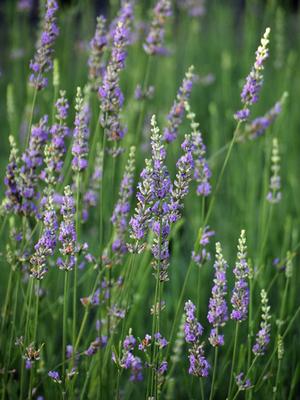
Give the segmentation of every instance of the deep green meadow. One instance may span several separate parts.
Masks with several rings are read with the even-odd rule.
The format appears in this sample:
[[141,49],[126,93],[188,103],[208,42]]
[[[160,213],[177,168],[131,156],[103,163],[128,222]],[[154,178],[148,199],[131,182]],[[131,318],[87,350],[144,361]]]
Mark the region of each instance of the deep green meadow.
[[[147,34],[144,25],[152,22],[155,0],[133,1],[134,15],[128,28],[132,33],[124,68],[118,71],[125,104],[120,109],[121,122],[128,130],[120,141],[109,141],[106,124],[109,113],[103,111],[103,98],[92,88],[89,73],[90,42],[95,33],[97,15],[102,12],[109,23],[118,16],[121,1],[76,0],[60,6],[56,13],[59,30],[51,56],[55,68],[46,73],[48,85],[40,91],[29,84],[30,63],[36,52],[36,44],[42,30],[46,1],[40,0],[40,10],[19,11],[16,1],[6,0],[0,4],[1,37],[0,84],[1,101],[0,114],[1,141],[0,148],[0,249],[1,253],[0,290],[0,395],[2,400],[27,399],[166,399],[291,400],[300,399],[300,275],[299,271],[300,229],[300,57],[300,12],[276,0],[262,1],[206,1],[203,16],[191,16],[176,0],[172,0],[172,15],[164,20],[166,55],[147,54],[143,47]],[[149,210],[159,227],[158,231],[150,224],[149,232],[139,241],[135,238],[129,221],[140,199],[136,197],[146,159],[151,159],[151,118],[154,114],[161,134],[167,125],[167,117],[186,72],[193,64],[195,77],[188,103],[199,126],[206,149],[205,157],[211,170],[211,194],[197,196],[195,179],[184,174],[189,190],[183,197],[179,218],[171,226],[165,237],[162,232],[164,199],[158,200],[158,211]],[[55,105],[62,89],[70,105],[66,121],[71,133],[65,138],[66,150],[61,171],[53,173],[53,182],[40,177],[54,158],[54,150],[42,144],[39,166],[24,171],[26,151],[34,127],[43,115],[48,114],[48,127],[63,122],[56,119]],[[75,230],[74,248],[63,251],[59,228],[63,220],[61,200],[55,201],[52,210],[59,222],[54,233],[57,243],[51,252],[39,255],[35,247],[45,232],[45,211],[40,199],[61,198],[68,184],[72,193],[75,212],[70,218]],[[217,241],[221,243],[226,262],[228,319],[214,326],[224,337],[224,345],[213,346],[209,340],[212,325],[207,318],[214,277]],[[263,79],[258,101],[252,105],[249,120],[238,122],[233,115],[243,107],[240,96],[246,79],[255,61],[255,52],[267,27],[271,27],[268,59],[264,60]],[[124,246],[130,248],[145,241],[139,252],[117,252],[111,247],[121,231],[111,219],[120,196],[119,190],[128,160],[131,146],[135,146],[135,164],[132,170],[133,188],[127,199],[130,209],[125,216]],[[10,155],[9,135],[14,138],[19,152],[19,163],[13,172],[19,185],[24,184],[26,174],[33,174],[36,193],[34,212],[25,212],[16,207],[25,203],[24,196],[13,197],[14,207],[8,207],[7,167]],[[81,87],[84,105],[89,105],[88,136],[87,165],[82,170],[72,167],[74,137],[75,102],[77,87]],[[239,323],[230,318],[232,290],[235,284],[234,267],[247,263],[246,283],[249,288],[249,301],[245,319]],[[185,109],[175,140],[171,144],[157,138],[166,150],[165,165],[173,183],[178,172],[177,161],[184,152],[180,145],[193,130]],[[281,112],[260,137],[249,138],[249,126],[255,118],[263,116],[283,97]],[[261,290],[266,291],[270,309],[266,311],[269,339],[260,355],[252,351],[261,322]],[[279,153],[280,201],[273,203],[267,201],[272,173],[272,148],[277,138]],[[203,327],[203,334],[188,342],[185,336],[187,323],[184,306],[189,299],[196,307],[195,317]],[[189,373],[189,356],[198,345],[210,365],[207,376]],[[169,253],[168,280],[159,280],[159,273],[163,267],[162,246],[168,240]],[[134,91],[139,83],[144,88],[154,87],[153,97],[136,100]],[[86,206],[85,194],[92,188],[95,193],[95,201],[89,208],[86,220],[81,216]],[[110,62],[113,42],[110,38],[102,56],[104,72]],[[191,253],[204,250],[212,257],[196,264]],[[236,253],[241,230],[245,230],[247,249]],[[93,173],[102,158],[102,177],[93,188]],[[214,233],[207,245],[199,244],[207,225]],[[75,262],[70,271],[59,267],[59,256],[68,264],[73,253]],[[43,277],[34,276],[38,254],[43,260]],[[134,335],[135,343],[127,350],[124,341],[127,335]],[[152,337],[158,331],[169,343],[165,346]],[[138,366],[124,362],[130,352]],[[116,157],[111,154],[119,146],[123,149]],[[97,82],[97,90],[103,83],[105,73]],[[66,354],[66,345],[74,347],[70,355]],[[235,378],[240,372],[244,373],[238,385]],[[168,366],[166,372],[161,369],[165,360]],[[157,245],[158,257],[154,255],[153,245]],[[51,130],[46,143],[51,141]],[[153,339],[144,339],[148,333]]]

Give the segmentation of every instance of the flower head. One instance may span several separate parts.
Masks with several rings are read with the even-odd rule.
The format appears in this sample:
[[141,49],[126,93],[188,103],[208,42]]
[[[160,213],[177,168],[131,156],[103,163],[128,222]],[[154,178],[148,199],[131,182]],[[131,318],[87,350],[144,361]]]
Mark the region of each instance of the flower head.
[[166,19],[172,15],[171,4],[170,0],[158,0],[154,8],[153,13],[153,17],[148,35],[146,39],[146,43],[144,45],[144,50],[150,55],[166,55],[166,50],[163,44],[165,33],[165,27]]
[[88,106],[85,102],[82,96],[82,92],[80,87],[77,87],[76,101],[75,110],[76,110],[74,136],[74,140],[72,148],[73,159],[72,162],[72,169],[77,172],[80,172],[86,169],[88,165],[87,157],[88,155],[88,144],[89,130],[88,126],[89,120],[89,113]]
[[247,78],[241,94],[241,100],[244,106],[243,110],[238,111],[235,115],[235,118],[242,121],[247,119],[250,115],[250,111],[249,107],[258,101],[260,92],[263,82],[263,77],[262,73],[264,69],[264,61],[268,58],[269,52],[268,48],[269,40],[270,28],[267,28],[261,40],[260,46],[258,48],[256,52],[256,57],[254,65],[250,73]]
[[46,85],[47,87],[48,79],[43,75],[53,68],[52,58],[54,42],[58,35],[59,31],[56,22],[55,14],[58,9],[58,5],[56,0],[46,0],[46,11],[44,16],[43,25],[43,30],[40,39],[38,43],[37,50],[34,59],[30,63],[30,68],[32,71],[30,78],[30,83],[38,90],[42,90]]
[[222,251],[221,245],[218,241],[216,244],[216,260],[214,266],[215,272],[214,281],[214,285],[212,289],[212,293],[209,302],[209,309],[208,313],[207,318],[210,324],[212,324],[213,328],[211,331],[209,339],[212,346],[218,346],[224,344],[224,340],[223,335],[219,335],[219,328],[225,325],[225,323],[228,319],[228,310],[225,297],[227,293],[226,268],[227,270],[228,266],[223,256]]
[[235,276],[235,285],[232,293],[231,302],[233,309],[231,313],[231,319],[241,322],[247,318],[248,311],[249,297],[249,292],[247,280],[249,276],[249,269],[246,258],[247,258],[247,249],[245,232],[246,231],[242,230],[240,236],[238,244],[237,262],[233,271]]
[[164,141],[171,142],[175,140],[177,136],[179,128],[183,118],[185,109],[185,102],[189,99],[190,95],[193,85],[195,78],[194,72],[194,68],[192,65],[188,70],[182,83],[181,87],[180,87],[173,105],[167,117],[167,126],[164,130]]
[[271,317],[270,312],[270,307],[268,303],[268,299],[266,291],[263,288],[261,291],[261,302],[262,312],[260,328],[256,336],[256,341],[253,347],[252,348],[253,353],[257,356],[264,355],[267,347],[270,341],[270,337],[271,325],[269,321]]
[[279,147],[277,138],[273,138],[272,145],[271,168],[272,175],[270,179],[269,190],[268,194],[267,195],[267,201],[273,204],[279,203],[280,202],[282,197],[281,188],[281,181],[279,173],[280,171],[280,162]]
[[64,192],[63,202],[61,208],[61,214],[63,218],[59,228],[59,240],[61,244],[60,252],[65,259],[59,258],[57,261],[59,268],[65,270],[72,270],[75,264],[75,259],[77,250],[76,247],[76,242],[77,238],[75,226],[75,202],[70,187],[66,185]]
[[102,60],[103,54],[108,42],[108,40],[105,26],[106,20],[102,15],[97,18],[97,23],[94,37],[90,42],[90,55],[88,60],[89,72],[89,79],[94,89],[97,90],[101,81],[104,67]]

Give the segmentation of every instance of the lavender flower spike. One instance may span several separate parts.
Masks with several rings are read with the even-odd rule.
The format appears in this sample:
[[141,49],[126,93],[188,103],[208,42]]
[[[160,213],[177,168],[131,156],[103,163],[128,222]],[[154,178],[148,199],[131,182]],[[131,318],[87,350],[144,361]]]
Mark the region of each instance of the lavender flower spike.
[[244,106],[244,108],[236,113],[235,116],[236,119],[242,121],[247,120],[250,114],[250,110],[249,107],[258,101],[259,97],[259,93],[261,89],[263,82],[263,77],[262,72],[264,68],[264,61],[268,58],[269,52],[268,48],[269,40],[270,28],[267,28],[261,40],[261,43],[256,52],[256,59],[251,71],[247,78],[241,94],[241,100]]
[[204,345],[200,342],[200,338],[203,332],[203,329],[201,325],[196,319],[195,315],[196,311],[195,305],[189,300],[185,304],[184,310],[185,308],[186,320],[184,326],[185,341],[192,347],[189,350],[189,360],[190,364],[189,369],[189,374],[200,377],[204,377],[208,376],[210,365],[206,359],[204,355]]
[[170,208],[170,218],[171,222],[175,222],[179,219],[181,214],[180,212],[183,207],[183,201],[184,197],[188,194],[189,184],[192,179],[194,167],[194,162],[192,152],[193,147],[191,135],[186,135],[183,143],[181,147],[184,151],[184,155],[180,157],[176,164],[177,170],[176,176],[172,191],[172,198]]
[[278,142],[277,138],[273,138],[272,145],[271,168],[272,175],[270,179],[269,191],[267,195],[267,201],[273,204],[279,203],[281,200],[282,195],[280,190],[281,186],[281,181],[279,173],[280,171],[280,159]]
[[89,72],[89,79],[94,90],[98,89],[100,82],[102,78],[103,68],[102,57],[108,41],[107,36],[106,30],[105,28],[106,20],[102,15],[97,18],[97,22],[95,34],[93,38],[90,42],[90,55],[88,60]]
[[276,102],[274,106],[263,116],[255,119],[250,123],[245,126],[245,133],[239,137],[240,141],[246,138],[253,140],[263,135],[269,126],[275,121],[278,116],[282,111],[282,107],[288,95],[286,91],[282,96],[280,100]]
[[264,355],[268,344],[270,341],[270,336],[271,326],[269,321],[271,317],[270,314],[270,307],[268,304],[268,299],[266,291],[263,289],[261,292],[262,315],[262,320],[260,325],[260,329],[256,336],[256,342],[252,348],[253,353],[257,356]]
[[89,116],[88,107],[83,98],[81,88],[77,87],[76,101],[75,110],[76,110],[74,136],[74,140],[72,148],[73,159],[72,162],[72,169],[76,172],[81,172],[87,168],[88,164],[87,158],[88,154],[88,144],[89,130],[88,126],[89,120]]
[[159,0],[153,10],[154,15],[146,41],[144,45],[144,50],[150,55],[166,55],[166,50],[163,45],[163,42],[165,34],[165,27],[166,19],[172,15],[171,6],[171,2],[167,0]]
[[9,158],[9,162],[6,169],[6,174],[4,179],[4,183],[6,187],[5,198],[1,206],[2,212],[12,211],[16,213],[19,211],[21,203],[21,195],[19,191],[19,164],[20,160],[19,158],[17,146],[14,137],[10,135],[9,140],[11,149]]
[[101,118],[101,123],[109,141],[117,141],[122,139],[125,133],[120,120],[120,112],[122,108],[124,100],[124,97],[119,85],[120,83],[120,72],[125,66],[125,60],[127,56],[127,53],[125,49],[128,43],[128,36],[129,32],[124,23],[119,21],[115,29],[111,59],[110,60],[103,78],[103,82],[98,92],[101,100],[101,109],[102,113]]
[[211,177],[211,171],[208,165],[206,158],[206,148],[203,142],[202,135],[199,129],[199,124],[195,120],[195,114],[191,110],[189,103],[185,101],[185,108],[187,113],[187,117],[190,121],[192,132],[193,157],[194,159],[194,179],[197,183],[197,195],[202,196],[208,196],[211,192],[211,186],[209,181]]
[[232,293],[231,302],[233,309],[231,313],[231,319],[235,320],[239,322],[243,321],[247,318],[249,301],[249,292],[247,280],[249,276],[249,269],[246,258],[247,258],[247,251],[245,231],[242,229],[240,236],[238,244],[237,262],[233,271],[235,276],[235,285]]
[[58,5],[56,0],[47,0],[46,5],[46,11],[43,22],[43,29],[40,40],[39,40],[36,54],[34,58],[30,63],[30,68],[32,71],[30,78],[30,83],[38,90],[40,90],[47,86],[48,80],[44,77],[44,73],[50,71],[53,67],[52,55],[54,50],[53,49],[54,44],[55,40],[58,35],[59,31],[55,21],[55,14],[58,9]]
[[58,174],[61,172],[63,165],[63,157],[66,151],[65,143],[65,139],[69,134],[69,129],[66,124],[66,120],[68,113],[69,105],[67,100],[65,97],[65,92],[60,90],[60,96],[55,105],[57,110],[56,115],[57,122],[51,127],[50,132],[51,142],[45,146],[45,161],[46,167],[42,174],[42,178],[44,179],[47,184],[54,185],[57,178],[56,174]]
[[167,121],[167,126],[164,131],[164,138],[167,142],[171,142],[175,140],[177,136],[179,127],[182,122],[183,117],[185,109],[185,101],[187,101],[190,95],[195,77],[194,72],[194,68],[192,65],[188,70],[183,81],[181,86],[177,94],[176,99],[167,117],[168,123]]
[[60,258],[57,261],[59,268],[65,270],[72,270],[75,264],[77,251],[76,246],[76,242],[77,238],[75,226],[75,202],[70,187],[66,185],[64,192],[63,202],[61,208],[61,212],[63,219],[60,225],[59,232],[59,240],[61,244],[60,252],[64,257],[64,259]]
[[56,237],[58,225],[56,212],[54,207],[53,198],[53,192],[51,189],[48,194],[47,199],[46,208],[44,213],[43,222],[44,226],[42,235],[38,242],[35,246],[35,252],[30,259],[32,266],[31,271],[30,269],[31,276],[37,279],[43,279],[48,269],[46,265],[47,257],[53,255],[56,245]]
[[222,254],[221,244],[218,242],[216,245],[216,260],[214,266],[215,270],[214,285],[212,289],[212,293],[211,297],[209,301],[209,311],[207,317],[210,324],[212,324],[213,328],[210,333],[209,340],[212,346],[219,346],[224,344],[224,336],[219,334],[219,328],[225,325],[225,323],[228,319],[228,311],[226,302],[225,297],[227,293],[226,272],[228,266]]
[[133,145],[130,149],[128,162],[126,166],[122,181],[120,186],[119,197],[112,216],[111,220],[114,227],[114,240],[112,244],[112,250],[117,257],[120,262],[123,254],[127,252],[127,248],[125,240],[128,222],[128,217],[130,210],[130,199],[133,192],[133,187],[135,164],[135,148]]

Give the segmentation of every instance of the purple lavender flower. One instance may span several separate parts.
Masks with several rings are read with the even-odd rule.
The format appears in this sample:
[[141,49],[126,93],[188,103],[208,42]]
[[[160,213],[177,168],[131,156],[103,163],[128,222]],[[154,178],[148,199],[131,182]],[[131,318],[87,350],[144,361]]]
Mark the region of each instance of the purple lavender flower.
[[192,65],[188,70],[182,83],[181,87],[180,87],[173,105],[167,117],[167,126],[164,130],[164,140],[169,143],[175,140],[178,134],[179,127],[182,122],[184,114],[185,108],[185,102],[189,99],[190,95],[193,85],[195,78],[194,72],[194,68]]
[[60,377],[59,372],[55,371],[50,371],[49,370],[48,375],[55,383],[57,383],[61,384],[62,382]]
[[98,337],[90,344],[88,349],[84,352],[86,356],[91,356],[97,353],[97,351],[101,348],[105,347],[107,343],[107,336],[102,335],[101,337]]
[[125,132],[121,125],[120,116],[120,111],[122,108],[124,100],[123,94],[119,86],[120,78],[120,71],[124,68],[127,55],[125,49],[128,42],[128,30],[124,24],[119,20],[114,32],[114,38],[111,58],[109,62],[103,78],[103,82],[98,92],[101,99],[101,112],[102,110],[101,123],[109,141],[117,141],[123,138]]
[[152,339],[151,335],[147,334],[146,334],[144,339],[142,339],[140,345],[139,343],[138,349],[145,352],[150,345],[151,345]]
[[81,172],[87,168],[88,163],[87,159],[88,151],[88,144],[89,130],[88,126],[89,120],[89,114],[88,105],[84,101],[80,87],[77,88],[75,111],[76,109],[74,136],[74,140],[72,148],[73,159],[72,162],[72,169],[76,172]]
[[196,319],[195,315],[196,309],[195,305],[189,300],[185,303],[185,305],[186,321],[184,325],[185,342],[189,343],[193,343],[197,342],[202,335],[203,331],[203,327],[201,325]]
[[207,318],[210,324],[212,324],[213,328],[210,333],[209,340],[212,346],[220,346],[224,344],[224,336],[219,334],[219,328],[225,325],[225,324],[228,319],[228,310],[225,297],[227,293],[226,270],[228,266],[223,256],[222,251],[221,245],[218,241],[216,244],[216,260],[214,266],[215,272],[214,281],[214,285],[212,289],[212,293],[211,297],[209,301],[209,309],[208,313]]
[[240,141],[246,138],[253,140],[263,135],[267,129],[276,119],[281,112],[283,104],[287,96],[287,93],[284,93],[281,99],[275,103],[275,104],[264,116],[256,118],[250,123],[245,126],[245,130],[244,134],[239,137]]
[[74,352],[73,346],[69,344],[69,345],[66,346],[66,358],[69,359],[73,356],[73,350]]
[[158,374],[161,375],[165,374],[166,373],[168,368],[168,364],[166,360],[162,361],[157,370]]
[[35,57],[30,63],[30,67],[32,71],[30,78],[30,83],[38,90],[40,90],[47,86],[48,80],[43,75],[53,68],[52,56],[53,52],[53,48],[55,40],[58,35],[59,31],[55,21],[55,14],[58,9],[58,5],[56,0],[47,0],[46,5],[46,11],[43,22],[43,31],[39,40]]
[[280,202],[282,197],[282,194],[280,190],[281,188],[281,181],[279,173],[280,171],[280,159],[278,142],[277,138],[273,138],[272,145],[271,168],[272,175],[270,178],[269,191],[267,195],[267,201],[271,203],[271,204],[275,204]]
[[31,134],[28,147],[23,154],[22,158],[23,164],[20,170],[20,194],[22,198],[22,203],[20,209],[21,212],[26,215],[36,215],[37,207],[35,202],[39,197],[37,190],[37,182],[39,177],[38,168],[42,166],[43,162],[43,152],[44,146],[48,138],[49,131],[47,126],[48,116],[45,116],[40,119],[39,124],[32,127]]
[[112,21],[109,27],[109,37],[112,43],[114,40],[114,33],[118,23],[121,22],[125,27],[128,31],[128,44],[133,42],[132,41],[130,29],[130,26],[133,21],[134,17],[134,13],[132,1],[122,0],[121,3],[121,7],[117,15]]
[[88,60],[89,72],[89,79],[91,83],[94,90],[97,90],[103,75],[104,67],[102,60],[103,54],[108,42],[107,38],[106,29],[105,24],[106,26],[106,20],[102,15],[97,18],[97,23],[94,37],[90,42],[90,55]]
[[186,322],[185,320],[184,328],[185,340],[191,347],[189,350],[189,360],[190,364],[189,369],[189,374],[200,377],[207,377],[210,367],[204,355],[204,347],[203,343],[200,343],[200,338],[203,332],[203,329],[201,325],[196,319],[195,315],[196,311],[195,305],[189,300],[185,304]]
[[17,4],[17,10],[21,12],[28,12],[32,9],[33,1],[34,0],[19,0]]
[[45,274],[48,271],[46,263],[49,256],[53,255],[56,245],[57,240],[56,237],[58,226],[56,213],[53,202],[53,194],[51,190],[50,190],[47,196],[47,201],[43,218],[43,232],[39,240],[35,246],[35,252],[30,259],[30,263],[32,264],[31,272],[31,276],[37,279],[43,279]]
[[125,339],[123,342],[122,357],[120,361],[120,367],[126,369],[130,369],[131,373],[130,377],[130,381],[140,381],[143,379],[142,370],[143,366],[140,358],[133,355],[133,351],[135,347],[136,343],[136,339],[129,332],[129,334]]
[[150,86],[147,88],[143,90],[142,86],[139,83],[136,87],[134,94],[135,99],[138,100],[151,99],[153,98],[155,89],[154,86]]
[[190,135],[186,135],[183,143],[181,147],[184,151],[184,155],[182,155],[176,163],[177,171],[171,195],[170,214],[170,218],[171,222],[176,222],[180,218],[181,212],[180,212],[183,207],[183,199],[188,193],[189,188],[189,184],[192,179],[193,172],[194,168],[194,162],[192,152],[193,148]]
[[111,219],[114,229],[114,237],[112,245],[112,250],[117,259],[118,262],[121,262],[122,255],[127,252],[127,248],[125,240],[128,222],[128,217],[130,210],[130,199],[133,192],[133,187],[135,164],[135,147],[131,146],[130,151],[128,162],[125,168],[125,171],[121,182],[118,201],[115,206],[113,214]]
[[194,179],[197,183],[197,195],[202,196],[208,196],[211,192],[211,186],[209,182],[211,177],[211,173],[210,169],[206,160],[206,148],[203,142],[202,135],[198,128],[199,128],[199,124],[195,120],[195,114],[191,110],[190,105],[185,101],[185,107],[187,114],[187,118],[191,121],[192,137],[192,152],[194,160]]
[[168,341],[162,336],[160,332],[158,332],[154,334],[155,343],[159,346],[160,350],[161,349],[165,348],[168,344]]
[[239,322],[243,321],[247,318],[249,301],[249,292],[247,280],[249,276],[249,269],[246,258],[247,258],[247,251],[245,231],[242,229],[240,236],[238,246],[237,261],[235,267],[233,271],[235,276],[235,285],[232,293],[231,302],[233,309],[231,313],[230,318]]
[[178,6],[182,9],[186,11],[187,11],[188,15],[192,17],[200,17],[204,15],[206,10],[205,7],[205,0],[177,0]]
[[262,320],[260,325],[260,329],[257,334],[256,337],[256,341],[253,347],[252,346],[252,350],[255,356],[260,356],[265,354],[267,346],[268,345],[270,341],[270,337],[271,325],[269,321],[271,317],[270,314],[270,307],[268,303],[268,299],[266,291],[263,288],[261,292],[262,316],[261,317]]
[[172,15],[171,5],[170,1],[166,0],[159,0],[153,10],[153,18],[151,23],[150,30],[146,39],[146,43],[144,45],[144,49],[148,55],[166,55],[166,50],[163,44],[165,33],[165,27],[166,19]]
[[70,133],[65,121],[67,117],[68,113],[69,105],[67,100],[65,97],[65,92],[60,90],[60,96],[55,105],[57,110],[56,117],[58,122],[53,125],[50,130],[50,134],[51,142],[45,146],[45,161],[46,167],[44,171],[43,170],[41,176],[47,184],[54,185],[56,181],[57,177],[55,175],[60,173],[62,169],[63,165],[63,157],[66,151],[65,143],[65,139]]
[[[130,219],[131,233],[130,237],[136,241],[135,246],[139,252],[141,241],[145,240],[145,237],[151,227],[157,237],[160,232],[165,236],[168,234],[168,222],[165,217],[162,225],[159,217],[167,216],[169,212],[169,200],[167,197],[171,191],[171,182],[168,172],[164,163],[166,155],[165,149],[162,142],[162,139],[157,126],[155,116],[153,116],[151,121],[152,127],[151,145],[152,145],[152,160],[145,160],[146,165],[141,174],[142,179],[138,186],[138,190],[137,197],[138,203],[135,210],[135,215]],[[153,250],[157,255],[157,248]]]
[[59,268],[65,270],[72,270],[75,264],[76,254],[77,251],[76,246],[76,242],[77,238],[75,226],[75,204],[73,196],[70,187],[66,185],[64,193],[63,203],[61,207],[61,213],[63,220],[60,225],[59,232],[59,240],[61,244],[60,252],[64,257],[64,259],[60,258],[57,261]]
[[19,188],[20,182],[20,177],[19,164],[20,160],[18,155],[18,151],[15,140],[13,136],[9,136],[9,140],[11,148],[8,165],[7,165],[5,178],[4,179],[4,183],[6,187],[5,198],[2,204],[3,209],[7,211],[13,211],[14,213],[18,213],[20,209],[21,205],[21,199],[20,186]]
[[241,100],[245,107],[234,115],[236,119],[242,121],[248,119],[250,112],[249,106],[250,106],[257,102],[259,98],[259,93],[261,89],[263,82],[263,77],[262,72],[264,68],[264,61],[268,58],[269,54],[268,46],[269,42],[268,38],[270,33],[270,28],[267,28],[261,40],[261,43],[256,52],[256,59],[253,67],[250,73],[247,78],[241,94]]
[[211,257],[210,253],[208,252],[206,248],[210,241],[210,237],[214,236],[216,232],[209,230],[209,226],[205,226],[201,235],[201,237],[199,243],[199,247],[197,250],[193,250],[192,253],[192,258],[196,265],[201,266],[207,261],[210,261]]
[[251,387],[251,383],[250,379],[246,378],[245,380],[245,376],[243,372],[241,372],[235,376],[235,380],[238,387],[239,391],[243,391],[249,389]]

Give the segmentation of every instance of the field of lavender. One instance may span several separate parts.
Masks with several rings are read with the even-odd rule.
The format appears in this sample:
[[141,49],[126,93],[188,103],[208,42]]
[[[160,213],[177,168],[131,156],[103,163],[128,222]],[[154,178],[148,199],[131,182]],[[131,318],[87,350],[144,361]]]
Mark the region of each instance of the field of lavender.
[[0,239],[1,263],[0,296],[0,394],[2,400],[27,399],[166,399],[289,400],[300,399],[300,302],[299,297],[300,201],[299,177],[300,129],[299,97],[300,89],[300,13],[277,1],[134,0],[110,1],[7,0],[0,3],[1,37],[0,85],[1,93],[1,178]]

